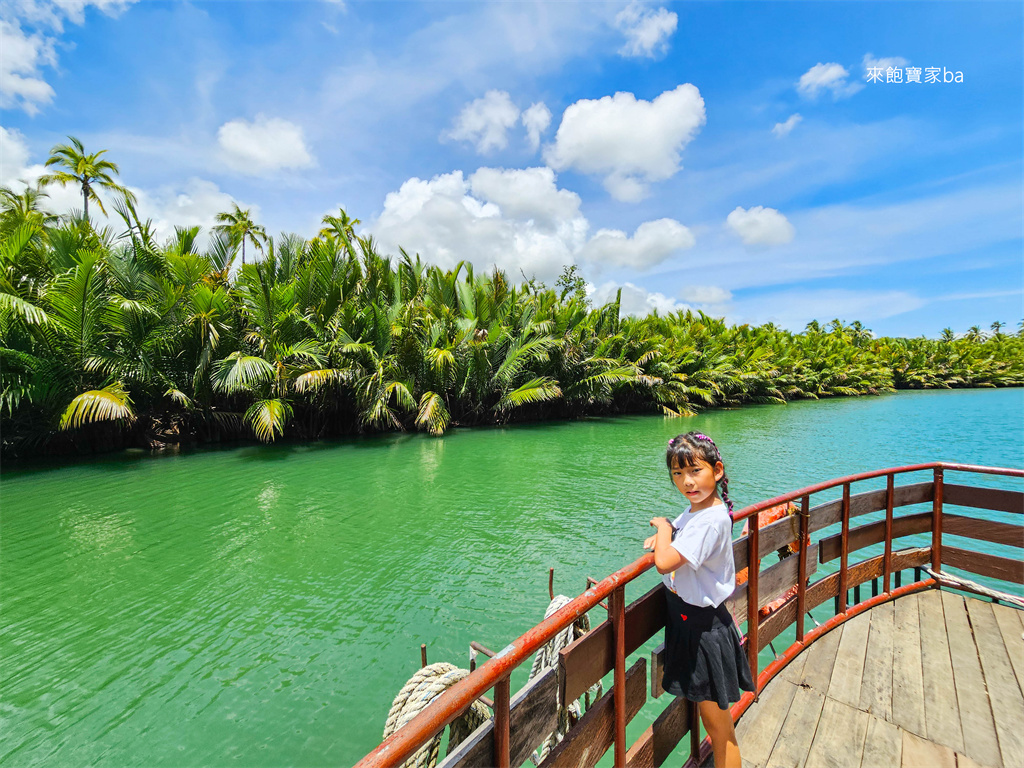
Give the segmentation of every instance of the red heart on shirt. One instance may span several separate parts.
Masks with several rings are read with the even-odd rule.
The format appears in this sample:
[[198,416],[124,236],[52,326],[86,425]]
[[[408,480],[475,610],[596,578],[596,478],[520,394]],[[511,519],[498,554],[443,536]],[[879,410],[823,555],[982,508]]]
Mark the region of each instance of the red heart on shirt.
[[680,614],[681,617],[684,621],[687,620],[687,616],[684,614]]

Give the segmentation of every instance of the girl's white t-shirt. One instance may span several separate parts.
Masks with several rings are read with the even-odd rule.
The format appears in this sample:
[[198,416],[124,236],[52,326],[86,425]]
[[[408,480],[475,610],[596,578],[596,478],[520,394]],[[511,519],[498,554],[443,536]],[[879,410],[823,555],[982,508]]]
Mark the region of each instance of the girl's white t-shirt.
[[735,570],[732,542],[732,521],[724,504],[717,504],[697,512],[684,512],[672,522],[676,532],[671,544],[687,561],[676,570],[663,575],[663,581],[667,588],[691,605],[716,607],[732,595],[735,588]]

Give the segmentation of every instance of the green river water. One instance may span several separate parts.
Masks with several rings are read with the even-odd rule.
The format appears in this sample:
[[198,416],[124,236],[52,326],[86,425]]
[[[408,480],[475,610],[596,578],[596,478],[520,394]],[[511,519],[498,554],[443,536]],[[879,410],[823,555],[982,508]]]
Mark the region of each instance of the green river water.
[[[601,578],[637,558],[652,515],[675,515],[683,508],[662,464],[665,442],[679,432],[698,428],[719,440],[737,507],[818,481],[868,469],[937,460],[1019,467],[1024,463],[1024,390],[927,392],[714,411],[684,420],[647,416],[455,431],[443,437],[392,435],[300,446],[239,447],[167,456],[124,453],[86,461],[6,467],[0,482],[0,762],[5,766],[350,766],[378,743],[391,699],[419,665],[420,643],[427,643],[430,660],[467,665],[470,640],[499,649],[541,619],[548,603],[547,572],[554,566],[556,592],[578,595],[588,576]],[[629,587],[630,600],[657,583],[652,571]],[[638,735],[664,703],[631,722],[630,736]],[[961,482],[1019,488],[1007,480],[974,477]],[[525,682],[528,666],[513,677],[513,691]]]

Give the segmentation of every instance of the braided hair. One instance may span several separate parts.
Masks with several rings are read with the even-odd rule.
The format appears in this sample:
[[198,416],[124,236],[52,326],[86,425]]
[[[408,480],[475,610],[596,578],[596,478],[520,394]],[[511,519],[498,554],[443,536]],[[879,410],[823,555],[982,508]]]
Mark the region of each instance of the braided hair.
[[724,464],[720,451],[712,439],[707,435],[697,432],[689,432],[678,436],[669,440],[666,455],[666,463],[670,473],[674,466],[683,467],[695,465],[697,460],[704,461],[713,467],[718,462],[723,462],[723,476],[718,482],[718,486],[721,497],[727,508],[731,518],[733,514],[733,504],[728,495],[728,477],[724,470]]

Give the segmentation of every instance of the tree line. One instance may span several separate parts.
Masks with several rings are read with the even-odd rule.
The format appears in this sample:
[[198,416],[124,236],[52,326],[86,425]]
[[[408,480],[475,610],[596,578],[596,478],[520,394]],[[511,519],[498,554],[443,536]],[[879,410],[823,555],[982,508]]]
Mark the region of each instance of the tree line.
[[[311,240],[288,234],[270,238],[242,208],[221,214],[204,247],[197,227],[179,227],[172,238],[159,243],[151,222],[140,219],[132,195],[113,180],[117,166],[73,143],[55,147],[48,164],[60,169],[42,182],[78,184],[83,191],[83,212],[57,217],[45,212],[45,186],[0,189],[0,440],[4,456],[255,438],[267,443],[283,436],[303,440],[384,430],[421,430],[437,436],[454,426],[646,411],[682,417],[706,407],[876,394],[897,389],[1014,386],[1024,385],[1024,324],[1012,335],[999,322],[958,337],[946,328],[939,339],[876,338],[859,323],[811,323],[798,335],[772,325],[731,325],[700,312],[684,311],[640,317],[622,316],[618,300],[591,307],[576,269],[568,266],[554,287],[530,279],[516,286],[501,270],[479,273],[466,261],[446,271],[401,251],[397,257],[381,254],[372,238],[355,235],[356,221],[340,210]],[[99,186],[112,197],[118,225],[95,226],[84,210]]]

